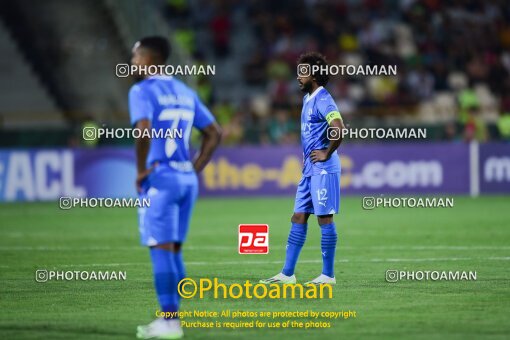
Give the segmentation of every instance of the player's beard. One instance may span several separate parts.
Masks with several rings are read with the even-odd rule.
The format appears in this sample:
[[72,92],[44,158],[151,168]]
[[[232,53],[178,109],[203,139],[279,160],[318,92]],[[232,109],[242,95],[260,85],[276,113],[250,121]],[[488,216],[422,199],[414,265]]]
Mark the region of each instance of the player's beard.
[[310,92],[312,88],[312,82],[308,82],[306,83],[302,83],[301,91],[305,93],[310,93]]
[[135,83],[139,82],[145,79],[146,78],[141,75],[133,75],[132,77]]

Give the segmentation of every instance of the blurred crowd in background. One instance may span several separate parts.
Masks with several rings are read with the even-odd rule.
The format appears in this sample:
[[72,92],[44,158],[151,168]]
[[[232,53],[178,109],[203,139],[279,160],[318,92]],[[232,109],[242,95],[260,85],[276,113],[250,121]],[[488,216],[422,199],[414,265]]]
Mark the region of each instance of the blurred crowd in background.
[[[290,144],[299,142],[299,124],[302,96],[296,83],[296,61],[302,52],[318,51],[325,55],[330,64],[351,65],[397,65],[397,76],[332,76],[327,88],[335,99],[344,119],[351,127],[368,126],[429,126],[435,128],[435,139],[465,141],[510,140],[510,3],[506,1],[375,0],[353,1],[288,0],[276,1],[200,1],[200,12],[188,7],[188,1],[170,0],[165,3],[166,18],[176,30],[176,40],[192,54],[197,62],[234,64],[227,61],[240,58],[236,53],[237,13],[243,12],[249,20],[242,20],[243,29],[250,31],[243,38],[251,42],[247,60],[242,60],[240,91],[236,91],[234,98],[217,94],[225,89],[206,78],[198,79],[198,91],[225,129],[224,144]],[[200,30],[207,31],[213,46],[213,54],[208,54],[201,43]]]
[[[375,127],[427,127],[427,140],[444,140],[461,142],[499,140],[510,141],[510,1],[506,0],[227,0],[53,0],[42,1],[18,0],[4,2],[0,14],[0,70],[5,76],[0,79],[0,146],[32,145],[84,145],[81,133],[84,124],[127,127],[129,122],[127,93],[134,79],[116,77],[114,70],[117,64],[129,62],[131,49],[136,40],[148,35],[163,35],[171,40],[174,51],[168,63],[180,65],[194,64],[215,65],[216,74],[212,76],[184,77],[211,109],[224,130],[223,145],[265,145],[298,144],[300,136],[300,117],[303,95],[298,88],[296,67],[298,57],[305,52],[316,51],[322,53],[331,65],[396,65],[397,76],[332,75],[327,88],[334,98],[347,126],[352,128]],[[103,140],[98,145],[127,144],[133,141]]]

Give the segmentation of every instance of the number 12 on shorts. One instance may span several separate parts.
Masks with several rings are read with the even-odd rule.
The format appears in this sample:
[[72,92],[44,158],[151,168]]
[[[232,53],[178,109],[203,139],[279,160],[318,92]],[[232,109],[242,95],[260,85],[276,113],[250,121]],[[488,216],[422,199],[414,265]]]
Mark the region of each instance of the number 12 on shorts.
[[317,191],[318,203],[322,205],[326,206],[326,202],[323,201],[327,201],[328,197],[327,196],[327,189],[323,188],[325,189],[318,189]]

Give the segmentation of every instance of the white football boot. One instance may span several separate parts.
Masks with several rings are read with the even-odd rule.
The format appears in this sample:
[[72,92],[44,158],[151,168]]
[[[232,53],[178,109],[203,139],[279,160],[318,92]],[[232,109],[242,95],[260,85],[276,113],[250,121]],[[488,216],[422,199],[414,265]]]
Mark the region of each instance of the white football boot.
[[328,284],[335,285],[336,283],[336,279],[325,275],[323,273],[316,278],[311,281],[306,282],[305,285],[308,284],[313,284],[317,285],[324,284]]
[[158,318],[149,324],[137,327],[137,338],[142,339],[179,339],[183,337],[183,331],[179,319],[170,319]]
[[296,283],[296,279],[295,275],[289,276],[284,275],[283,273],[279,273],[279,274],[267,279],[260,280],[259,283],[266,284],[294,284]]

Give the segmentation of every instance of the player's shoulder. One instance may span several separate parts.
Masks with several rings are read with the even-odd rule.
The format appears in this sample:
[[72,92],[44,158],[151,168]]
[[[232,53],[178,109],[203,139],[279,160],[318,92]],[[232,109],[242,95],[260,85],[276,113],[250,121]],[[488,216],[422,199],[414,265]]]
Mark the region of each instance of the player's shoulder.
[[315,90],[314,93],[310,94],[307,93],[307,94],[303,96],[303,102],[305,103],[312,102],[316,102],[316,101],[326,97],[329,96],[329,92],[323,87],[321,85],[321,87]]
[[189,93],[187,94],[193,95],[194,91],[190,87],[180,80],[172,76],[152,76],[142,80],[131,86],[129,93],[130,95],[145,92],[149,92],[155,87],[165,86],[165,84],[171,84],[172,88],[178,93],[183,94]]
[[147,80],[141,80],[132,85],[129,90],[129,94],[132,95],[143,92],[145,89],[147,85]]
[[317,100],[320,101],[326,101],[333,100],[333,98],[327,89],[323,87],[318,93],[317,96]]
[[196,94],[195,90],[188,85],[183,81],[173,76],[171,76],[170,81],[171,81],[173,86],[176,91],[177,92],[181,94],[186,94],[193,96]]
[[317,93],[315,104],[316,105],[321,109],[325,109],[330,106],[334,104],[335,102],[333,98],[327,89],[324,88],[323,87],[319,93]]

